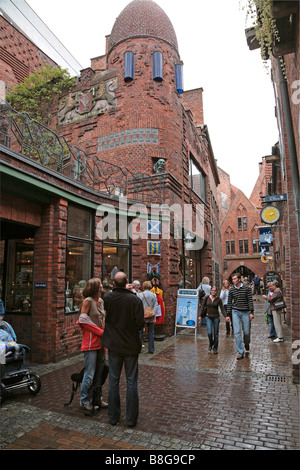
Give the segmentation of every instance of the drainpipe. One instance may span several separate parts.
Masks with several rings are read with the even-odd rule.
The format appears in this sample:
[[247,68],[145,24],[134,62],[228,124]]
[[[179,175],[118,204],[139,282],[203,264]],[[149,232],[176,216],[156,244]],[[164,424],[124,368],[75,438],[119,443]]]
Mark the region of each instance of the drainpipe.
[[277,57],[277,62],[279,73],[281,94],[282,96],[283,108],[285,119],[289,152],[292,177],[293,191],[294,192],[295,206],[296,217],[298,233],[298,244],[300,244],[299,236],[300,232],[299,207],[299,172],[296,152],[296,148],[294,135],[292,122],[292,118],[290,106],[289,96],[288,94],[287,83],[284,77],[281,64],[280,59],[283,60],[283,58]]

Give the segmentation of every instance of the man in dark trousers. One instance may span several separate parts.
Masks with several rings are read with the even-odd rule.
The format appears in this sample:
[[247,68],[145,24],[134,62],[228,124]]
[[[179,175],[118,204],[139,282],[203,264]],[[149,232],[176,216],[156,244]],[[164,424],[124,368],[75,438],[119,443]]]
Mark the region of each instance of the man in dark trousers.
[[232,320],[233,330],[235,338],[235,342],[238,353],[237,358],[238,360],[243,358],[245,353],[248,354],[249,352],[250,339],[251,321],[254,317],[254,311],[252,295],[250,287],[244,285],[241,281],[241,275],[237,272],[232,275],[233,286],[229,291],[228,295],[227,312],[228,317],[226,317],[226,321],[230,321],[230,315],[232,312]]
[[131,427],[135,426],[137,421],[139,409],[138,382],[138,357],[141,350],[141,342],[139,332],[144,326],[144,311],[142,302],[137,295],[126,288],[128,281],[125,273],[118,271],[114,277],[114,287],[112,291],[108,292],[104,295],[104,308],[106,312],[105,327],[101,345],[108,349],[109,371],[108,413],[110,424],[115,425],[119,422],[121,412],[120,401],[119,382],[123,365],[124,363],[127,384],[126,403],[126,417],[127,425]]

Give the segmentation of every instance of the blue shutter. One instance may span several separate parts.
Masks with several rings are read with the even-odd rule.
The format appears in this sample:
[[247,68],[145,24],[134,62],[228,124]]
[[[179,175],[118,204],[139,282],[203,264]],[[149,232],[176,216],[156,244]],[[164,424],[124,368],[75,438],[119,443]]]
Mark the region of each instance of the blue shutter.
[[127,51],[124,56],[124,81],[126,82],[130,81],[134,79],[134,56],[133,52]]
[[177,64],[176,66],[175,64],[175,79],[176,89],[179,94],[183,93],[183,68],[181,64]]
[[159,51],[157,51],[153,53],[153,80],[155,80],[161,82],[163,79],[163,70],[162,53]]

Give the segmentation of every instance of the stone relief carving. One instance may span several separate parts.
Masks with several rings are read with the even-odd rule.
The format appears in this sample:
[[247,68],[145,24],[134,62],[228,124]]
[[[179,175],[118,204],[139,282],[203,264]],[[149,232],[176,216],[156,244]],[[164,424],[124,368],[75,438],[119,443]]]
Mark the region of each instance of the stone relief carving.
[[160,159],[154,164],[153,168],[153,172],[156,173],[163,173],[165,168],[165,159]]
[[113,78],[96,84],[88,90],[70,93],[59,100],[58,111],[58,124],[65,124],[91,116],[98,114],[103,114],[110,109],[115,109],[117,105],[117,101],[114,90],[117,88],[117,78]]

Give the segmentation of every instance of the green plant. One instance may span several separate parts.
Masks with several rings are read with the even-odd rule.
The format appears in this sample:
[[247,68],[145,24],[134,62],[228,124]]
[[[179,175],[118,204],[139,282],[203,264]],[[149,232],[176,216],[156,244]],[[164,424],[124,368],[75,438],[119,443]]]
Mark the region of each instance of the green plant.
[[54,67],[44,63],[41,68],[36,70],[33,74],[26,78],[23,83],[18,84],[10,90],[6,98],[12,107],[18,111],[22,112],[26,112],[34,119],[41,122],[45,125],[49,125],[51,118],[51,106],[54,95],[60,96],[75,84],[76,77],[71,77],[68,71],[58,66]]

